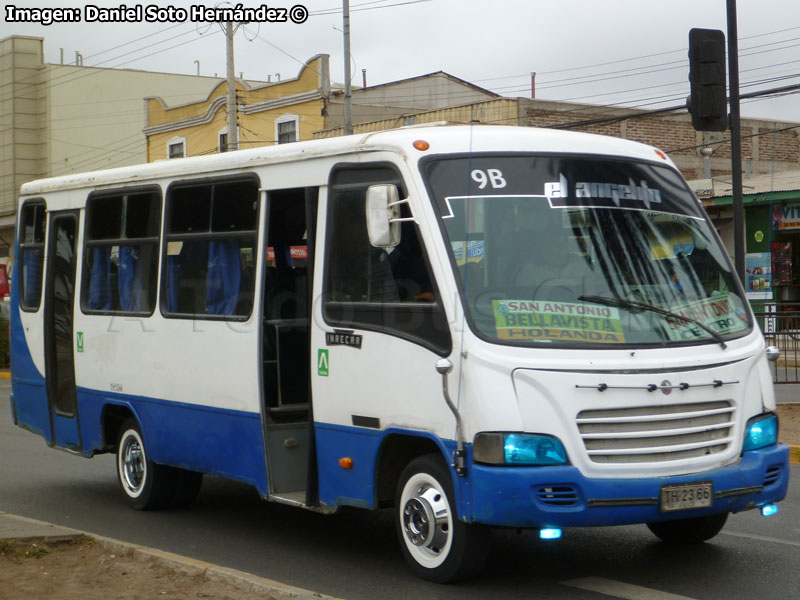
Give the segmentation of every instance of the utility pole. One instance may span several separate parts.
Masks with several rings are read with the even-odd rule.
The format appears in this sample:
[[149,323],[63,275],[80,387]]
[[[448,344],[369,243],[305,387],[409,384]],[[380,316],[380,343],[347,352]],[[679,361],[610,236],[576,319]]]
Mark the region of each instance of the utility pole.
[[227,85],[227,151],[234,151],[239,149],[236,96],[235,79],[234,56],[234,40],[235,28],[233,22],[229,21],[225,23],[226,43],[226,63]]
[[742,282],[745,283],[745,259],[744,222],[742,188],[741,135],[740,120],[740,108],[738,58],[738,42],[736,0],[727,0],[728,67],[729,75],[729,97],[730,105],[729,126],[731,135],[732,165],[733,222],[734,232],[734,263],[736,272]]
[[345,135],[351,135],[353,132],[352,117],[351,90],[350,37],[350,11],[349,0],[343,0],[343,27],[344,49],[344,63],[345,91],[344,103],[345,119],[345,123],[344,127]]

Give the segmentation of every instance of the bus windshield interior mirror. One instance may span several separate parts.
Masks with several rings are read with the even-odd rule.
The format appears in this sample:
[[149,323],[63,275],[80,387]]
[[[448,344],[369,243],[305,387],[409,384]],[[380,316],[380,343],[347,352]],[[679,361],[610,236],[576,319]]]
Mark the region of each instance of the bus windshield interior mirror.
[[372,246],[380,248],[393,248],[399,244],[401,235],[400,205],[406,201],[399,201],[399,194],[397,186],[390,184],[371,185],[367,190],[366,201],[366,214],[369,239]]

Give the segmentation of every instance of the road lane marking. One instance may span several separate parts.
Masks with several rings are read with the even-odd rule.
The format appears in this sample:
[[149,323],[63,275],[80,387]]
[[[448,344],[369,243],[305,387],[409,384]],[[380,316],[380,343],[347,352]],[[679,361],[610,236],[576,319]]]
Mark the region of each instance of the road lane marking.
[[679,595],[603,578],[599,577],[587,577],[560,582],[564,585],[600,593],[606,595],[626,600],[695,600],[686,596]]
[[800,541],[787,540],[765,536],[726,531],[722,531],[721,534],[737,537],[782,544],[791,546],[800,547]]

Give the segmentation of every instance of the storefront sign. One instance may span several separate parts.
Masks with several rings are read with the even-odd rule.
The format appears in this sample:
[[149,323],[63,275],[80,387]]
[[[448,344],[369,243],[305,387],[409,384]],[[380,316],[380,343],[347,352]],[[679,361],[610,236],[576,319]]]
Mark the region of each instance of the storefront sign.
[[773,208],[773,229],[778,230],[800,229],[800,203],[792,203],[790,204],[776,204]]

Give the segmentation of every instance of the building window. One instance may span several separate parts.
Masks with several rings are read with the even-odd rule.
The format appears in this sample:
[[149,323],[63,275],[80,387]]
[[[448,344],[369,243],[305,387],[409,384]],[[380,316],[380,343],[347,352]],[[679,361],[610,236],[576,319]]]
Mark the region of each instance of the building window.
[[183,317],[231,317],[243,319],[250,315],[253,305],[257,240],[258,198],[258,180],[253,178],[193,184],[181,184],[170,187],[167,196],[166,212],[167,218],[162,276],[161,310],[165,315]]
[[219,138],[218,149],[219,153],[224,153],[228,151],[228,136],[227,132],[219,134]]
[[170,140],[167,144],[167,158],[169,159],[182,158],[186,156],[186,142],[185,138],[177,137]]
[[284,115],[276,119],[276,139],[278,144],[288,143],[292,142],[299,141],[299,117],[296,115]]
[[139,190],[92,196],[87,200],[82,301],[83,312],[152,314],[155,306],[161,207],[161,196],[158,190]]
[[25,203],[21,210],[21,214],[19,234],[19,249],[20,259],[18,272],[20,278],[19,291],[20,296],[19,301],[21,309],[28,311],[37,311],[40,305],[42,292],[42,282],[45,236],[46,227],[45,222],[46,206],[43,200],[33,200]]

